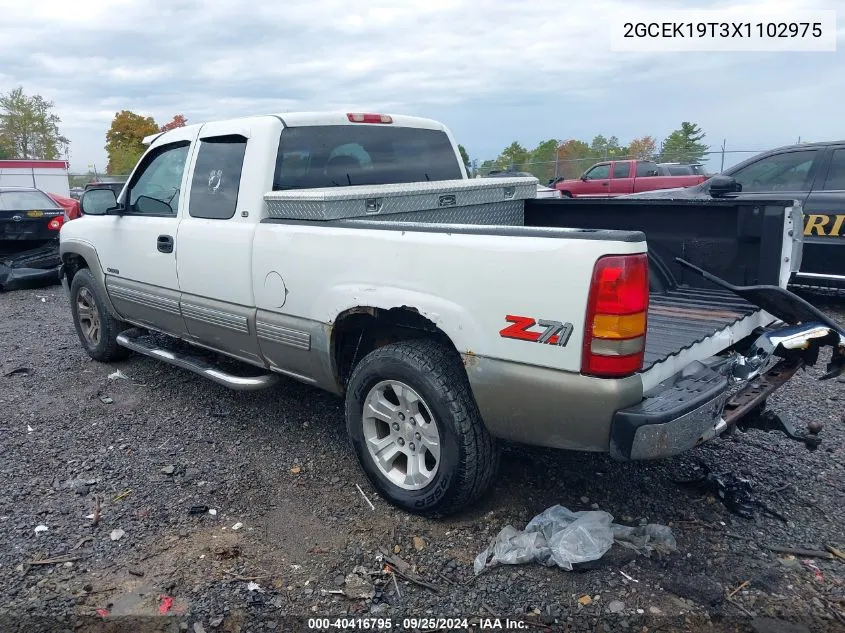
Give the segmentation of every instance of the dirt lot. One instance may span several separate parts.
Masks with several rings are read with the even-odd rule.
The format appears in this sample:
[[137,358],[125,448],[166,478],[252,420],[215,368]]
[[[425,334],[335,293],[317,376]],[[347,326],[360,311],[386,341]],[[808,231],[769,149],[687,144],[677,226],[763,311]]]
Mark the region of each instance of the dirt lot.
[[[845,630],[845,560],[774,552],[771,546],[824,550],[830,545],[845,549],[845,434],[843,382],[818,383],[818,369],[799,376],[769,403],[801,424],[813,420],[825,423],[822,447],[814,453],[780,435],[753,431],[718,440],[679,459],[658,463],[619,464],[601,456],[507,447],[496,487],[481,504],[450,520],[432,521],[401,514],[378,498],[359,470],[345,439],[340,400],[294,382],[255,395],[234,393],[191,374],[136,356],[110,367],[90,361],[78,344],[60,287],[0,294],[0,589],[0,631],[289,631],[299,626],[288,615],[392,618],[394,630],[403,630],[402,618],[462,617],[479,626],[496,615],[528,623],[525,630],[615,630],[806,631]],[[575,572],[535,565],[501,566],[473,578],[472,560],[505,525],[522,528],[535,515],[557,503],[576,511],[598,506],[631,526],[648,521],[672,526],[679,552],[662,557],[642,557],[616,545],[597,563]],[[758,498],[782,518],[758,510],[755,519],[738,518],[712,496],[680,487],[671,479],[701,460],[714,470],[749,477]],[[345,577],[360,565],[374,583],[375,597],[356,600],[340,594],[354,587]],[[430,588],[384,574],[380,548],[411,566],[405,573],[425,581]],[[844,310],[828,306],[831,315],[845,321]],[[108,377],[119,368],[128,379]],[[426,622],[419,630],[440,630]],[[356,483],[375,506],[372,511]]]

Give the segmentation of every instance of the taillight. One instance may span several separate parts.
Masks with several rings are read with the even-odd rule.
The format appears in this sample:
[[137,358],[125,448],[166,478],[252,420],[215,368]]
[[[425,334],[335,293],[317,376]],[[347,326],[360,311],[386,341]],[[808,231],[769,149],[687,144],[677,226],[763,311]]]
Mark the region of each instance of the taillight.
[[601,257],[595,264],[588,301],[583,345],[582,374],[600,377],[619,377],[633,374],[642,369],[645,347],[649,293],[648,259],[646,254],[614,255]]
[[61,229],[64,220],[64,216],[58,216],[53,218],[49,221],[47,226],[48,230],[57,231]]
[[374,123],[389,124],[393,123],[392,117],[384,114],[360,113],[348,113],[347,115],[349,122],[364,123]]

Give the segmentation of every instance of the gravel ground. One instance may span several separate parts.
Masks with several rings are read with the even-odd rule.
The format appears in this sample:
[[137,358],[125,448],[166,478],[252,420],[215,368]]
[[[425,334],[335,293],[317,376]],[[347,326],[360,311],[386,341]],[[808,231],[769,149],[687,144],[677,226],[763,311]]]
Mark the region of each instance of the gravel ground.
[[[507,446],[495,489],[477,506],[449,520],[433,521],[403,514],[380,500],[359,470],[345,438],[340,399],[291,381],[268,391],[242,395],[138,355],[110,366],[92,362],[79,346],[60,287],[0,294],[0,595],[0,631],[289,631],[297,626],[287,615],[390,617],[398,630],[404,618],[463,617],[477,627],[496,616],[528,623],[528,630],[612,630],[809,631],[845,630],[845,561],[774,552],[770,546],[824,550],[828,544],[845,550],[845,421],[842,416],[845,382],[818,383],[818,368],[799,375],[770,401],[770,406],[800,422],[823,421],[823,446],[814,453],[778,434],[755,431],[722,438],[679,458],[657,463],[618,464],[603,456]],[[534,516],[556,503],[574,510],[601,508],[625,524],[670,524],[679,545],[677,554],[645,557],[615,546],[598,562],[573,572],[536,565],[502,566],[473,577],[472,560],[506,524],[521,529]],[[751,479],[756,495],[782,518],[759,511],[754,519],[738,518],[712,496],[680,487],[671,478],[698,462]],[[430,588],[384,574],[380,549],[408,564],[407,574],[431,584]],[[845,310],[828,304],[828,313],[845,322]],[[364,598],[347,597],[361,594],[354,581],[364,573]],[[108,376],[119,369],[128,379]],[[56,558],[58,563],[27,565]]]

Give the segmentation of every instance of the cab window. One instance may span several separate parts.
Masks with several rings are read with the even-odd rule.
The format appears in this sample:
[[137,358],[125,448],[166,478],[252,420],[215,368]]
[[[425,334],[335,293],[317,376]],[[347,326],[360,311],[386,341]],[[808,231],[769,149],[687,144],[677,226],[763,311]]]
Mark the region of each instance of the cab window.
[[127,213],[145,215],[175,215],[178,207],[181,184],[190,144],[186,141],[163,146],[148,154],[129,187],[127,195]]
[[595,166],[586,172],[584,176],[585,179],[590,180],[608,179],[610,172],[610,164],[601,164]]
[[629,163],[620,162],[614,163],[613,170],[613,179],[627,178],[630,172],[630,168]]

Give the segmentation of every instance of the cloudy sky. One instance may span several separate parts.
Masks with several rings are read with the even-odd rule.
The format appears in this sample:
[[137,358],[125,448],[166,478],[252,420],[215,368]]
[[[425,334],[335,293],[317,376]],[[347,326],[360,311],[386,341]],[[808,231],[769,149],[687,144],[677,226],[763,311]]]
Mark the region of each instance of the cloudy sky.
[[[27,93],[38,93],[53,101],[71,145],[71,169],[85,172],[89,163],[105,166],[104,135],[115,112],[124,108],[153,116],[161,124],[180,112],[191,122],[259,113],[322,109],[359,109],[421,115],[443,120],[475,159],[493,158],[514,139],[529,147],[547,138],[590,140],[595,134],[616,135],[623,142],[648,133],[662,139],[684,119],[700,124],[714,150],[726,137],[729,150],[760,150],[797,140],[845,139],[845,8],[836,0],[701,0],[533,0],[524,3],[501,0],[421,0],[350,2],[335,0],[250,0],[241,6],[220,0],[33,0],[0,0],[0,93],[22,85]],[[621,9],[710,7],[727,17],[739,7],[763,13],[777,6],[783,9],[833,9],[839,5],[837,51],[789,53],[624,53],[611,51],[608,19]],[[731,154],[725,166],[750,155]]]

